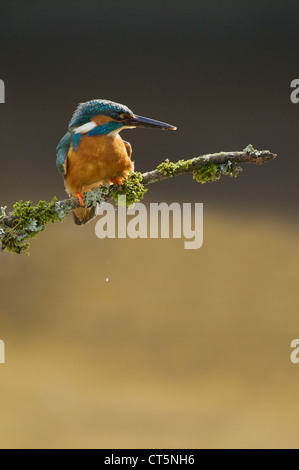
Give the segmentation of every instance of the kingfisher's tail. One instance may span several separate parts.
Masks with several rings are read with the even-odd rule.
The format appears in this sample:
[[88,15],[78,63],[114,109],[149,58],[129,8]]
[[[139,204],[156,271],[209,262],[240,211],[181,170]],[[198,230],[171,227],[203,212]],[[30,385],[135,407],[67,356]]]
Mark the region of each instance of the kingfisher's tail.
[[75,224],[78,225],[83,225],[87,223],[91,220],[93,219],[96,214],[96,207],[92,207],[88,208],[82,207],[75,209],[72,211]]

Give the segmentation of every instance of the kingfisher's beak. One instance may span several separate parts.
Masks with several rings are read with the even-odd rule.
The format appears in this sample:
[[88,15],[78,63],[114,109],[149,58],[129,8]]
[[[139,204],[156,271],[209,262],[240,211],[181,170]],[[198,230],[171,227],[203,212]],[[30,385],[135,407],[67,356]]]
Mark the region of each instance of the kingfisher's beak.
[[176,127],[163,122],[136,115],[135,115],[130,118],[126,120],[125,119],[125,124],[129,126],[135,127],[154,128],[162,130],[174,130],[178,129]]

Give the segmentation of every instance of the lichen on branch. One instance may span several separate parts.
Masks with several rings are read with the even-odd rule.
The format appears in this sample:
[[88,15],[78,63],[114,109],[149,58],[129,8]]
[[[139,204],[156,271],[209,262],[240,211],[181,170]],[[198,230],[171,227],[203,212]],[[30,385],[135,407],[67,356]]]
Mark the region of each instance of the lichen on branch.
[[117,185],[112,185],[110,192],[110,196],[117,204],[123,199],[118,199],[119,195],[126,196],[126,206],[131,207],[136,203],[142,200],[147,190],[142,182],[143,177],[140,172],[131,172],[128,177],[121,186]]
[[[159,164],[155,170],[141,174],[140,172],[131,173],[122,185],[104,183],[101,187],[84,194],[84,204],[89,207],[100,204],[112,198],[118,204],[118,195],[126,195],[126,203],[129,207],[142,200],[147,190],[146,185],[182,174],[191,173],[197,182],[204,183],[217,181],[223,175],[236,177],[242,169],[239,165],[245,163],[253,163],[259,165],[272,160],[277,156],[268,150],[257,151],[250,143],[244,150],[235,152],[222,152],[195,157],[191,159],[174,162],[167,160]],[[47,224],[63,220],[69,212],[80,206],[79,200],[73,197],[59,202],[55,196],[51,202],[41,201],[36,205],[29,201],[20,201],[15,203],[12,211],[7,213],[7,207],[0,207],[0,238],[2,249],[14,253],[22,253],[27,252],[29,245],[28,240],[35,237],[46,228]]]
[[30,244],[26,240],[36,237],[40,231],[44,231],[48,223],[54,223],[57,221],[62,221],[66,214],[57,201],[55,196],[50,203],[41,200],[35,207],[31,201],[22,202],[22,200],[14,204],[12,212],[7,215],[5,207],[1,207],[0,226],[0,235],[2,243],[2,249],[19,254],[27,250]]

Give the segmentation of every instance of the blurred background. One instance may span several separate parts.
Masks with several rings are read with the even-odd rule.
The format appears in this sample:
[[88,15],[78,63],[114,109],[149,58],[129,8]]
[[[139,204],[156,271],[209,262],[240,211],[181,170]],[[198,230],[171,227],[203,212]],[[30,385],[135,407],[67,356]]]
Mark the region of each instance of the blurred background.
[[62,225],[57,223],[31,243],[30,257],[0,253],[1,302],[0,307],[0,337],[6,344],[6,364],[0,366],[0,448],[18,448],[133,448],[298,447],[298,407],[299,366],[290,362],[290,341],[299,337],[298,304],[298,106],[290,102],[290,82],[298,76],[299,34],[299,5],[297,1],[150,1],[62,1],[40,2],[15,0],[1,4],[0,77],[6,85],[6,103],[0,106],[1,133],[0,204],[10,207],[16,200],[65,199],[63,183],[55,165],[55,149],[78,103],[93,98],[107,98],[127,105],[136,113],[178,125],[176,134],[145,130],[124,131],[122,136],[131,142],[137,171],[152,170],[161,160],[188,158],[208,152],[240,150],[249,144],[278,153],[278,159],[260,167],[247,165],[237,179],[226,177],[214,184],[198,185],[188,175],[151,186],[144,202],[204,202],[204,246],[199,250],[183,250],[183,240],[98,240],[92,223],[82,229],[74,226],[70,216]]

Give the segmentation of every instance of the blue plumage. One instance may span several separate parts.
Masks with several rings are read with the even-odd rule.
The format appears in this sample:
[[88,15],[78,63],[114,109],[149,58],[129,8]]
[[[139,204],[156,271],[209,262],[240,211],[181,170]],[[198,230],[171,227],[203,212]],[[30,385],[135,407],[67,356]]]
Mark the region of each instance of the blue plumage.
[[84,134],[78,133],[73,133],[74,129],[91,121],[92,117],[98,115],[108,115],[113,117],[114,112],[118,118],[117,114],[122,113],[133,115],[132,111],[126,106],[115,102],[102,99],[96,99],[80,104],[75,111],[69,125],[69,130],[61,140],[56,148],[57,154],[56,164],[59,172],[64,175],[65,171],[64,166],[70,146],[75,151],[78,149],[81,141],[85,135],[94,136],[104,135],[124,126],[121,122],[112,121],[102,126],[98,126]]
[[79,134],[74,133],[71,137],[71,145],[73,150],[76,151],[79,147],[80,143],[82,139],[85,135],[86,134]]
[[67,132],[61,140],[58,145],[56,149],[57,154],[56,163],[58,170],[60,174],[64,175],[65,171],[64,166],[70,146],[71,142],[71,136],[72,136],[71,132]]
[[106,100],[100,99],[95,99],[97,100],[92,100],[85,103],[81,103],[77,108],[74,113],[69,125],[69,130],[73,129],[89,122],[93,116],[100,115],[111,115],[112,112],[119,113],[124,113],[133,114],[131,110],[127,106],[114,102]]
[[123,124],[122,122],[118,122],[112,121],[105,124],[101,126],[98,126],[91,130],[86,134],[89,136],[96,136],[109,134],[109,133],[121,128],[122,126],[123,128]]
[[[114,131],[117,132],[123,128],[130,128],[141,127],[156,128],[165,130],[170,129],[175,130],[175,127],[162,122],[136,115],[126,106],[112,101],[101,99],[96,99],[80,104],[76,109],[69,124],[68,131],[61,140],[57,147],[57,155],[56,162],[58,170],[66,179],[68,178],[66,164],[68,153],[71,146],[74,153],[79,149],[81,141],[87,136],[101,136],[110,134],[113,139],[115,136]],[[102,121],[103,125],[98,125],[96,119],[92,120],[97,116],[109,116],[111,120],[107,119]],[[127,155],[126,151],[124,160],[129,159],[131,154]]]

